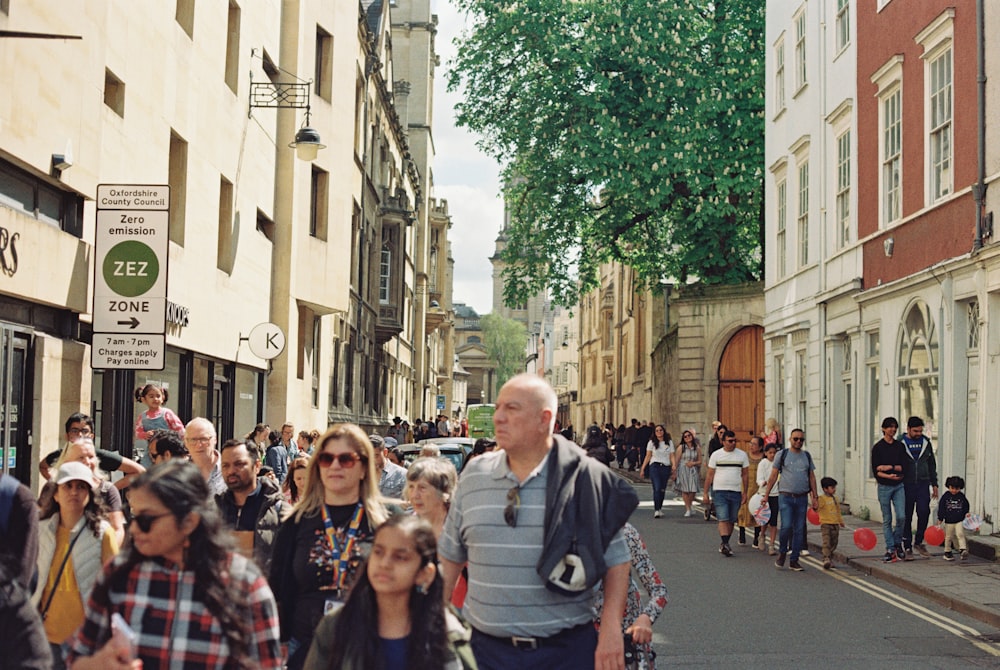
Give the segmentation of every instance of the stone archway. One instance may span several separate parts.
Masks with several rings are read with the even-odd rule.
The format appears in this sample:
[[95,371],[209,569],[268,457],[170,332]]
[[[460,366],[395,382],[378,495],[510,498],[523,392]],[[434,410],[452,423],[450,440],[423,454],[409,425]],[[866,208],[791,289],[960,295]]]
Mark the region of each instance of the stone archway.
[[755,325],[741,328],[730,338],[720,359],[718,379],[718,418],[735,432],[739,442],[744,445],[752,436],[760,433],[765,419],[763,415],[765,391],[763,327]]

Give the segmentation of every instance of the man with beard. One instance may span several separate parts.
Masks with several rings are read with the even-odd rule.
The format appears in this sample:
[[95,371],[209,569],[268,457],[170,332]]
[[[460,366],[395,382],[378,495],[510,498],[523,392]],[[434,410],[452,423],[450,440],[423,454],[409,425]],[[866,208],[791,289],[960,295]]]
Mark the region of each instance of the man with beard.
[[270,571],[272,547],[278,528],[285,513],[285,503],[279,484],[269,477],[259,477],[260,459],[256,444],[234,439],[225,442],[221,448],[221,470],[228,490],[217,496],[216,500],[225,522],[234,532],[241,552],[254,559],[265,575]]

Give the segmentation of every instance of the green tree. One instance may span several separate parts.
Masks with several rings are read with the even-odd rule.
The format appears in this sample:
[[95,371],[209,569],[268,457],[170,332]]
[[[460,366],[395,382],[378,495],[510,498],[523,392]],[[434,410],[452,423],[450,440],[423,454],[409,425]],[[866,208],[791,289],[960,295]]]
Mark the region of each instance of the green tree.
[[521,323],[494,313],[483,315],[480,320],[480,325],[483,332],[483,343],[488,356],[496,365],[496,383],[498,388],[515,375],[524,371],[524,367],[528,337],[526,327]]
[[456,108],[458,123],[479,134],[479,146],[501,163],[511,215],[505,259],[505,301],[510,305],[549,288],[555,301],[571,305],[580,291],[596,287],[598,265],[611,259],[634,267],[645,286],[655,285],[663,278],[712,284],[741,282],[760,278],[763,200],[764,2],[755,0],[453,0],[469,17],[469,28],[456,40],[458,49],[449,74],[449,90],[462,90],[463,100]]

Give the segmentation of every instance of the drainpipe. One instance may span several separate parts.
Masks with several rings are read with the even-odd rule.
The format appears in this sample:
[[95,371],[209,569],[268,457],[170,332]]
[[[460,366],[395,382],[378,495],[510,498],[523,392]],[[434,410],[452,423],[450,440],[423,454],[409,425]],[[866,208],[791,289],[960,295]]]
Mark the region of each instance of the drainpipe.
[[977,91],[978,115],[977,124],[978,160],[977,183],[973,189],[975,201],[976,222],[973,252],[977,251],[983,247],[983,213],[985,208],[986,186],[985,180],[986,166],[985,156],[986,132],[985,120],[986,112],[985,36],[984,19],[984,0],[977,0],[976,7],[977,67]]

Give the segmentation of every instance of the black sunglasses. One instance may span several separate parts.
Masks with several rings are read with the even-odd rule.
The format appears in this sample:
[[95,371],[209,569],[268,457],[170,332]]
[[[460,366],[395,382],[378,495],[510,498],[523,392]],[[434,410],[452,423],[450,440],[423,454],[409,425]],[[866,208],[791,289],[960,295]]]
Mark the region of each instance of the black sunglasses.
[[343,453],[334,455],[328,452],[320,452],[317,456],[317,460],[320,466],[326,468],[331,466],[335,460],[344,468],[352,468],[358,462],[363,459],[355,453]]
[[506,498],[508,503],[503,512],[504,520],[507,525],[512,528],[516,528],[518,510],[520,505],[519,486],[515,486],[508,491]]
[[805,438],[803,437],[792,437],[789,439],[793,442],[800,442],[804,441]]
[[135,523],[142,532],[146,533],[150,532],[152,526],[155,521],[166,516],[171,516],[170,512],[157,515],[146,514],[144,513],[133,516],[131,521]]

